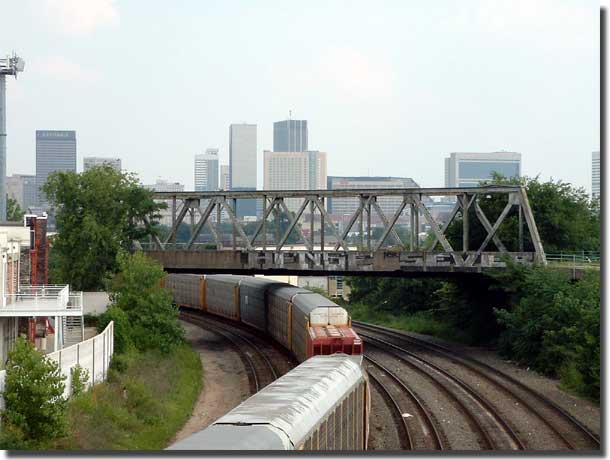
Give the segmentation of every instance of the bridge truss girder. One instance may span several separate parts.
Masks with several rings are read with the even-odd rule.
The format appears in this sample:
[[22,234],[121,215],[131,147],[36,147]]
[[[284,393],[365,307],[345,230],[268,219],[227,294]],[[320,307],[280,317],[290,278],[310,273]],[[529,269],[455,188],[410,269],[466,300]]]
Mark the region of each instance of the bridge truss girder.
[[[176,250],[187,251],[197,250],[197,240],[204,228],[208,228],[218,249],[264,254],[275,254],[272,259],[278,261],[283,260],[282,254],[304,253],[303,258],[315,266],[315,260],[326,261],[325,253],[343,255],[347,264],[349,254],[374,254],[388,251],[401,253],[408,258],[420,253],[429,262],[431,256],[450,257],[453,267],[476,268],[491,256],[509,256],[518,262],[529,261],[546,265],[546,258],[525,189],[519,186],[487,186],[483,187],[424,189],[373,189],[298,191],[281,191],[157,192],[153,197],[171,203],[172,227],[164,240],[154,237],[147,249],[158,251]],[[519,214],[519,252],[509,252],[499,237],[499,231],[506,218],[516,206]],[[237,200],[254,199],[262,204],[255,230],[249,237],[245,230],[245,224],[237,216]],[[327,207],[328,199],[351,198],[357,200],[357,207],[340,231]],[[480,198],[499,193],[506,197],[506,205],[492,224],[479,203]],[[429,206],[431,196],[456,198],[453,209],[441,225],[433,216]],[[469,216],[472,212],[487,234],[478,248],[470,249]],[[459,213],[462,217],[462,249],[455,250],[445,233]],[[176,235],[179,227],[188,216],[191,220],[191,235],[187,243],[176,244]],[[432,244],[419,245],[420,218],[425,220],[433,232]],[[232,228],[232,244],[224,246],[219,226],[223,215]],[[389,196],[401,201],[391,216],[387,216],[380,204],[381,198]],[[403,241],[397,231],[397,222],[409,213],[409,241]],[[375,243],[372,238],[372,217],[374,212],[384,227],[381,236]],[[523,252],[524,224],[530,234],[534,252]],[[304,247],[295,250],[294,244],[288,244],[288,240],[296,232]],[[358,222],[357,243],[348,244],[348,236]],[[279,216],[289,219],[287,227],[282,228]],[[485,251],[492,241],[497,251]],[[269,241],[269,227],[275,236]],[[309,236],[303,229],[309,224]],[[274,215],[275,226],[268,219]],[[289,211],[288,199],[294,211]],[[316,235],[316,220],[319,230]],[[395,245],[388,244],[393,240]]]

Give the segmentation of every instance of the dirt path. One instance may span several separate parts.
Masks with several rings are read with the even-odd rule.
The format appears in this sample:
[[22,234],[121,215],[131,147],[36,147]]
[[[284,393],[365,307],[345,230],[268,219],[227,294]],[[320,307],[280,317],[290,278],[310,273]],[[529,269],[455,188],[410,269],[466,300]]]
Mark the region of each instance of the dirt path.
[[200,356],[203,369],[203,388],[196,403],[190,418],[176,435],[170,444],[177,442],[200,430],[205,428],[217,419],[235,407],[250,396],[247,373],[239,356],[225,338],[187,322],[181,321],[186,333],[186,338]]

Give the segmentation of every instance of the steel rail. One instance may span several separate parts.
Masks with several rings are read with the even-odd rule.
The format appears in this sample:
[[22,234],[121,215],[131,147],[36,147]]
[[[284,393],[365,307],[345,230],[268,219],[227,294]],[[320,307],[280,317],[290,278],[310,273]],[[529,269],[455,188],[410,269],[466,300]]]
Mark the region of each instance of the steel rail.
[[[438,344],[397,331],[381,326],[356,321],[352,321],[354,326],[386,334],[437,353],[452,360],[457,361],[472,372],[489,380],[509,394],[536,415],[571,449],[576,449],[572,442],[553,424],[539,413],[535,408],[505,384],[494,379],[494,375],[509,382],[524,392],[535,398],[549,408],[553,410],[573,426],[590,442],[594,444],[599,450],[600,440],[594,433],[573,416],[553,401],[504,372],[488,364]],[[477,366],[485,370],[477,369]]]
[[445,448],[444,443],[434,421],[432,416],[421,401],[412,391],[397,375],[377,361],[369,356],[365,356],[365,359],[384,372],[402,389],[415,404],[416,408],[424,415],[423,422],[428,426],[430,434],[432,432],[432,442],[437,448],[433,450],[444,450]]
[[[204,320],[202,316],[192,313],[181,312],[180,317],[185,320],[202,328],[207,329],[222,336],[232,344],[242,359],[250,369],[250,373],[255,393],[259,391],[265,386],[263,384],[265,380],[270,380],[267,384],[277,379],[277,373],[274,367],[266,355],[248,339],[235,332],[217,324],[211,324]],[[261,375],[261,366],[256,364],[250,354],[243,350],[243,346],[240,347],[239,340],[247,344],[249,348],[253,349],[255,354],[261,358],[266,368],[270,372],[272,379]]]
[[[429,367],[456,385],[465,392],[485,409],[490,415],[496,425],[499,425],[508,436],[517,450],[525,450],[525,446],[518,436],[506,421],[490,403],[470,386],[460,379],[450,374],[436,365],[412,353],[383,340],[359,332],[359,336],[365,338],[369,343],[372,341],[381,343],[386,350],[394,357],[410,366],[415,368],[426,375],[432,380],[444,387],[437,378],[430,373],[419,368],[395,352],[391,350],[395,349],[419,361],[425,366]],[[448,393],[454,401],[456,401],[463,411],[473,422],[490,449],[494,449],[497,445],[491,438],[487,430],[481,424],[476,417],[472,416],[472,411],[465,406],[462,400],[445,388],[446,393]]]
[[[402,412],[398,403],[396,400],[384,385],[380,381],[380,380],[371,373],[368,374],[369,379],[380,389],[382,393],[386,395],[386,398],[390,400],[402,422],[403,431],[405,432],[405,436],[404,441],[406,441],[407,446],[407,450],[413,450],[413,443],[407,421],[403,416],[402,418]],[[402,442],[404,438],[400,438]]]

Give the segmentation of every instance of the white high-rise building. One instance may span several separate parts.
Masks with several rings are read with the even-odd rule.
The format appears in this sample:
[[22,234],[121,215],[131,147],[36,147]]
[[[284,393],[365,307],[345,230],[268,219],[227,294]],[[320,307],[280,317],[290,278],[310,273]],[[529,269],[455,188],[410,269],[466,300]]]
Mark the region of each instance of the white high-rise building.
[[83,169],[85,172],[94,167],[104,165],[108,165],[112,167],[116,170],[120,172],[121,170],[121,159],[117,157],[84,157],[83,162]]
[[445,187],[477,187],[481,182],[490,180],[494,172],[508,178],[517,177],[521,177],[521,154],[514,152],[503,152],[477,153],[473,153],[457,152],[451,153],[449,157],[445,159]]
[[[254,191],[257,187],[257,124],[230,124],[229,155],[229,175],[230,189],[233,191]],[[251,216],[257,216],[257,203],[255,199],[238,200],[237,205],[236,213],[238,217]]]
[[230,190],[230,174],[229,165],[221,165],[220,168],[220,180],[219,185],[221,190]]
[[595,150],[592,154],[592,198],[600,198],[600,152]]
[[218,182],[218,168],[219,164],[218,157],[218,149],[214,148],[208,148],[204,154],[199,154],[195,155],[194,170],[194,177],[195,191],[214,191],[219,189]]
[[[264,151],[264,190],[322,190],[326,188],[327,176],[327,153],[317,151],[295,152],[278,152]],[[302,199],[285,199],[286,203],[290,211],[297,211]]]

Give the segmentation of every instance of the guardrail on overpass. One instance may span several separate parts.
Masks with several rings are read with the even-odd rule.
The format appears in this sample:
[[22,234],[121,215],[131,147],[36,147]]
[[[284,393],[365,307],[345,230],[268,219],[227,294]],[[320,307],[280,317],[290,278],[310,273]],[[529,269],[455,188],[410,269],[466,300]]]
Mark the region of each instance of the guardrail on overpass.
[[[293,191],[156,192],[153,198],[170,203],[172,227],[162,242],[157,236],[142,247],[169,270],[275,272],[300,271],[345,273],[403,271],[478,272],[505,266],[504,258],[509,257],[517,262],[546,264],[546,258],[525,189],[519,186],[486,186],[462,188],[370,189]],[[509,251],[501,241],[499,231],[509,213],[518,212],[519,246],[518,251]],[[237,217],[239,200],[256,200],[259,216],[254,229],[247,233],[245,223]],[[497,194],[506,198],[505,206],[492,224],[478,202]],[[354,209],[339,226],[334,220],[327,204],[332,200],[351,200]],[[476,248],[470,248],[469,213],[474,214],[486,233],[484,241]],[[448,198],[454,206],[441,224],[432,215],[433,197]],[[453,247],[445,232],[458,214],[462,216],[460,249]],[[177,231],[188,215],[191,221],[191,234],[187,243],[175,243]],[[219,227],[224,215],[232,230],[232,240],[226,246]],[[427,223],[434,236],[432,241],[420,242],[420,219]],[[374,239],[372,220],[375,213],[383,228],[381,235]],[[523,251],[525,228],[529,233],[534,251]],[[399,221],[408,222],[408,235],[401,237],[396,229]],[[197,242],[205,227],[209,233],[212,245]],[[386,216],[390,199],[395,210]],[[298,244],[288,242],[295,234],[298,238]],[[495,251],[488,250],[492,241]]]

